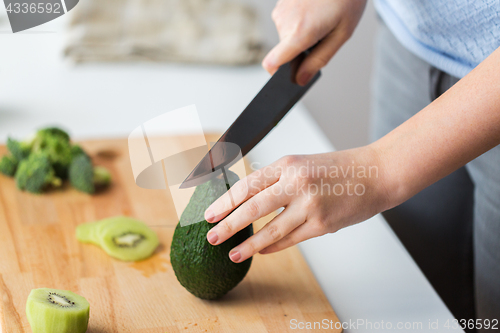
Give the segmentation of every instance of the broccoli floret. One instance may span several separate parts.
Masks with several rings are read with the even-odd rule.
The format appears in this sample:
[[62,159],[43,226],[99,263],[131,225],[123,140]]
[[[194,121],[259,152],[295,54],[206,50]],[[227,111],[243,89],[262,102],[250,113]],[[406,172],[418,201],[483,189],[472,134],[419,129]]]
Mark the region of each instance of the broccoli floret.
[[90,157],[85,154],[80,154],[79,156],[75,157],[71,163],[69,170],[69,179],[73,187],[80,191],[91,194],[95,193],[96,189],[98,189],[109,185],[111,181],[111,176],[108,170],[103,167],[93,167]]
[[71,147],[70,142],[65,140],[58,136],[46,136],[45,138],[33,146],[33,152],[42,152],[46,153],[55,171],[57,176],[63,179],[67,178],[69,166],[71,162],[72,158]]
[[69,136],[66,132],[58,128],[53,127],[42,129],[37,131],[30,141],[33,152],[43,152],[47,154],[57,176],[63,179],[66,179],[68,175],[68,169],[72,159],[72,154]]
[[13,156],[19,161],[27,158],[32,151],[37,151],[44,150],[48,146],[53,147],[55,142],[58,143],[57,147],[52,148],[58,153],[62,149],[58,146],[70,146],[70,139],[68,134],[61,129],[54,127],[47,128],[44,128],[37,131],[27,139],[22,141],[18,141],[8,137],[7,147]]
[[10,175],[15,175],[17,186],[22,190],[39,193],[49,186],[60,186],[63,179],[69,178],[72,186],[81,191],[88,193],[95,193],[99,188],[109,185],[111,181],[111,176],[108,170],[102,167],[93,167],[91,159],[79,145],[72,145],[68,133],[58,127],[48,127],[37,131],[25,141],[17,141],[9,138],[7,144],[10,154],[0,159],[0,172]]
[[28,142],[23,142],[15,140],[11,138],[8,138],[7,143],[7,147],[8,149],[12,155],[16,160],[20,161],[28,157],[31,151],[31,144]]
[[83,192],[90,193],[94,193],[95,189],[93,185],[93,166],[91,160],[87,155],[81,154],[73,159],[70,166],[69,171],[69,179],[72,186],[79,190]]
[[56,141],[70,145],[70,138],[68,134],[61,129],[54,127],[48,127],[50,128],[45,128],[37,130],[30,138],[25,141],[26,143],[30,145],[33,150],[41,150],[50,143],[47,141]]
[[71,147],[71,153],[72,159],[77,157],[82,154],[88,156],[86,152],[78,145],[76,144]]
[[40,152],[33,152],[28,158],[21,161],[15,174],[16,184],[19,189],[28,191],[34,193],[40,193],[49,186],[53,186],[57,187],[61,185],[61,179],[55,176],[55,172],[46,153]]
[[42,139],[46,137],[56,137],[64,141],[70,142],[70,138],[69,134],[65,131],[59,128],[55,127],[46,127],[48,128],[44,128],[37,131],[36,134],[35,141],[38,137],[38,139]]
[[4,155],[0,161],[0,172],[10,177],[14,176],[15,173],[18,165],[18,161],[14,156],[10,155]]

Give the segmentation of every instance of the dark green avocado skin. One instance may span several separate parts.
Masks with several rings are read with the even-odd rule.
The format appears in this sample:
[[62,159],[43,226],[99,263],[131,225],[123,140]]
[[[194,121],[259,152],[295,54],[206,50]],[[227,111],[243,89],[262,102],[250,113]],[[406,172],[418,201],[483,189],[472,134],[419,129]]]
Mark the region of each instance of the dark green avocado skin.
[[[198,298],[210,300],[220,298],[236,286],[246,276],[251,264],[251,258],[241,263],[234,263],[229,258],[229,251],[253,235],[253,227],[250,225],[237,233],[232,237],[219,245],[211,245],[206,238],[208,231],[218,223],[208,223],[204,218],[204,212],[214,201],[227,191],[227,186],[224,179],[215,178],[197,187],[182,215],[180,221],[176,227],[172,241],[170,255],[171,263],[177,278],[181,285]],[[229,171],[227,175],[230,187],[239,179],[237,175]],[[181,221],[203,221],[181,227]]]

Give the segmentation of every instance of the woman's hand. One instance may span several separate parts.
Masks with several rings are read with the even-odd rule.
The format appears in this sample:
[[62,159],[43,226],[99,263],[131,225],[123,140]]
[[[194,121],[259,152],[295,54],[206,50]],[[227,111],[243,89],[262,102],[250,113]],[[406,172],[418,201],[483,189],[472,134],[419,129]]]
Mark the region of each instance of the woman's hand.
[[263,61],[262,65],[271,75],[282,65],[290,61],[302,52],[321,41],[302,63],[298,71],[296,81],[303,86],[323,67],[324,67],[339,49],[351,36],[361,17],[367,1],[363,0],[279,0],[272,14],[273,20],[277,28],[280,39],[280,43],[269,52]]
[[384,184],[385,177],[377,152],[370,146],[350,150],[323,154],[285,157],[272,164],[253,173],[238,182],[206,210],[205,217],[209,223],[222,221],[207,234],[208,241],[214,245],[220,244],[256,220],[275,211],[282,207],[286,208],[258,232],[230,252],[230,259],[235,262],[242,262],[257,253],[266,254],[284,249],[307,239],[336,231],[342,228],[364,220],[388,208],[390,203]]

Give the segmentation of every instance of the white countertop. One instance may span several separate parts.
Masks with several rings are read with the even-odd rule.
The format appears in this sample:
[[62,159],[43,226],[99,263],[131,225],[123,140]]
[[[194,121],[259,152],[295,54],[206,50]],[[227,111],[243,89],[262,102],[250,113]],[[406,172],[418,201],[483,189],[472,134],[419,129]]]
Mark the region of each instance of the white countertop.
[[[196,104],[205,131],[224,131],[270,77],[258,66],[242,67],[215,67],[168,64],[99,64],[75,66],[63,59],[61,53],[63,38],[61,23],[64,17],[34,30],[19,34],[1,33],[9,29],[0,25],[0,142],[4,142],[8,134],[22,137],[37,127],[49,124],[59,124],[69,129],[76,139],[127,136],[135,127],[160,114],[190,104]],[[448,320],[451,325],[453,317],[382,217],[378,215],[364,223],[302,243],[300,248],[327,297],[342,322],[347,324],[362,320],[373,325],[372,329],[366,325],[344,327],[346,332],[388,331],[377,326],[392,323],[392,331],[412,332],[417,331],[448,332],[444,325]],[[251,160],[266,165],[286,154],[308,154],[330,151],[334,149],[304,107],[299,104],[289,114],[249,155]],[[411,326],[415,323],[422,323],[421,329],[397,329],[398,323]],[[429,329],[429,322],[439,321],[439,329]],[[44,34],[36,31],[53,31]]]

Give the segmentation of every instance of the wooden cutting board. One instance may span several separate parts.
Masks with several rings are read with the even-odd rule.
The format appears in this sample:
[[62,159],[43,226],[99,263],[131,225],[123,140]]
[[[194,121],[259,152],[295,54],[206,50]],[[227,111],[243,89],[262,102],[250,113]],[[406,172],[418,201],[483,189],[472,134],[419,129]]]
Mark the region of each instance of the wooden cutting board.
[[[195,298],[178,283],[169,261],[169,250],[174,229],[178,221],[168,190],[150,190],[139,188],[134,182],[129,159],[126,139],[82,142],[82,146],[89,152],[96,164],[103,165],[110,169],[113,175],[113,185],[102,193],[92,196],[78,192],[66,185],[62,188],[43,195],[35,195],[17,190],[13,179],[0,175],[0,305],[1,331],[10,333],[31,332],[25,313],[25,302],[31,289],[43,287],[71,290],[85,297],[92,306],[88,332],[99,333],[124,332],[153,333],[176,332],[309,332],[315,330],[293,329],[295,323],[332,321],[333,325],[338,319],[298,249],[294,247],[275,254],[255,256],[249,273],[239,285],[220,300],[206,301]],[[96,246],[78,243],[75,237],[75,229],[78,224],[118,215],[126,215],[138,218],[152,225],[163,225],[154,229],[160,237],[161,245],[150,259],[136,263],[126,263],[112,259]],[[254,227],[256,231],[269,221],[269,217],[256,222]],[[0,146],[1,156],[6,152],[5,147]],[[218,137],[208,136],[208,142]],[[190,139],[179,137],[179,142]]]

